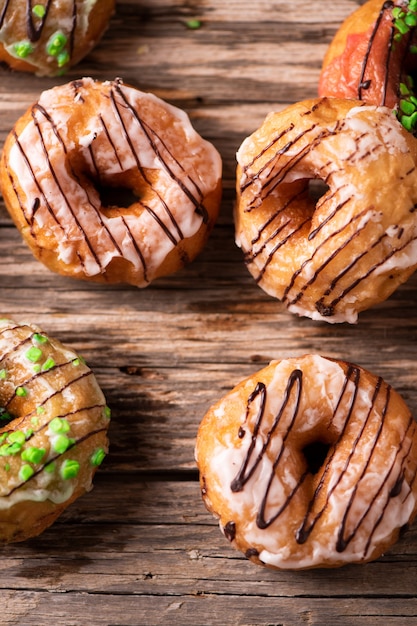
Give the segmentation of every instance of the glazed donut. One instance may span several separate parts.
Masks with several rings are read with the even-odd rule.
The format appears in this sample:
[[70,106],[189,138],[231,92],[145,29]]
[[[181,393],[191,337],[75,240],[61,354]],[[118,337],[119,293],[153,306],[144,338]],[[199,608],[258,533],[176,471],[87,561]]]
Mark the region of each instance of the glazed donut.
[[417,0],[407,0],[386,1],[381,0],[368,0],[345,20],[335,36],[326,53],[319,81],[319,95],[363,100],[369,104],[382,105],[395,109],[402,124],[409,130],[415,131],[417,123],[417,101],[415,97],[412,76],[417,68],[417,36],[415,27],[417,23]]
[[417,512],[417,439],[416,424],[402,398],[380,378],[355,365],[314,355],[307,355],[274,362],[239,384],[208,411],[201,423],[197,436],[196,457],[200,473],[201,490],[206,506],[219,520],[222,531],[234,548],[241,550],[252,562],[279,569],[305,569],[317,567],[336,567],[349,563],[363,563],[377,558],[397,540],[401,527],[411,522]]
[[[293,313],[330,322],[356,322],[358,313],[387,298],[417,268],[417,169],[417,141],[401,125],[389,109],[344,99],[322,98],[297,103],[280,112],[269,114],[261,127],[243,142],[237,154],[237,201],[235,210],[236,242],[243,249],[247,266],[257,282],[267,293],[283,301]],[[310,180],[325,185],[325,192],[316,202],[312,195]]]
[[104,83],[85,78],[43,92],[39,100],[20,119],[6,140],[1,161],[0,183],[6,206],[34,255],[50,269],[67,276],[104,282],[123,282],[144,287],[156,278],[179,270],[200,252],[218,215],[221,191],[221,159],[214,146],[200,137],[192,127],[188,115],[151,94],[146,94],[117,80]]
[[110,412],[94,375],[82,358],[32,324],[18,323],[5,319],[0,319],[0,543],[21,541],[36,536],[53,523],[60,514],[78,497],[91,489],[93,475],[108,451],[107,431],[110,419]]
[[39,0],[3,0],[0,12],[0,60],[16,70],[35,73],[40,76],[61,75],[78,62],[94,47],[106,29],[115,6],[115,0]]

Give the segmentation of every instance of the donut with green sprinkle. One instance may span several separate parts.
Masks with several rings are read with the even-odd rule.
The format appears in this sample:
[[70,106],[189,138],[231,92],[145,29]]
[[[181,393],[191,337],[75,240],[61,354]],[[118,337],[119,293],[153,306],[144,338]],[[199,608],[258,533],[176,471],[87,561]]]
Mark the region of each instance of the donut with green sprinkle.
[[417,130],[417,95],[415,85],[417,66],[417,0],[369,0],[365,4],[350,15],[341,26],[329,47],[325,57],[319,83],[319,95],[324,96],[359,99],[369,104],[390,107],[407,130],[415,134]]
[[4,61],[13,69],[32,72],[42,76],[60,75],[77,63],[89,52],[101,37],[107,27],[115,6],[115,0],[42,0],[29,2],[28,0],[4,0],[0,9],[0,61]]
[[108,446],[107,432],[110,420],[110,409],[92,371],[76,353],[31,324],[17,323],[8,319],[0,319],[0,543],[21,541],[39,534],[46,528],[78,497],[91,489],[93,476],[106,457]]

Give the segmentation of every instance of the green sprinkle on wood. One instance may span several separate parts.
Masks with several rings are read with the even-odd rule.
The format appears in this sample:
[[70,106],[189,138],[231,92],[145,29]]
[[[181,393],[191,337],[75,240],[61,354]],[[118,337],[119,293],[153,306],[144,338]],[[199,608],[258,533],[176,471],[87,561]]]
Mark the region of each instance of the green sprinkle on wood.
[[28,392],[26,388],[22,386],[16,388],[16,396],[21,397],[26,397],[28,394]]
[[196,30],[200,28],[202,24],[200,20],[195,18],[194,18],[187,20],[185,23],[187,28],[191,30]]

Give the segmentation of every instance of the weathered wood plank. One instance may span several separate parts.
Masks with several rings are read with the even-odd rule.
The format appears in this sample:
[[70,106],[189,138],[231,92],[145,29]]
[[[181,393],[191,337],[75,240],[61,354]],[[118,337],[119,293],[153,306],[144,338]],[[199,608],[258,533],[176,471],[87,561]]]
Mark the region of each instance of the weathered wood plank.
[[[234,242],[233,221],[235,154],[242,140],[258,126],[269,111],[316,94],[321,61],[330,39],[344,17],[363,1],[349,0],[303,5],[276,0],[243,1],[237,0],[121,0],[104,39],[88,58],[66,76],[51,80],[18,74],[0,67],[0,145],[20,114],[47,88],[83,75],[107,80],[118,76],[140,88],[151,91],[186,110],[198,131],[215,144],[223,157],[225,190],[220,218],[204,251],[192,265],[142,291],[125,285],[112,286],[73,281],[51,273],[33,258],[0,202],[0,314],[35,322],[82,353],[94,370],[113,411],[110,453],[97,475],[93,492],[80,499],[44,534],[26,543],[3,547],[0,574],[3,605],[1,624],[17,626],[130,626],[168,624],[175,626],[301,626],[414,626],[417,613],[417,525],[413,526],[384,557],[367,566],[304,572],[276,572],[255,566],[231,548],[201,501],[194,458],[196,428],[208,407],[240,380],[274,359],[312,351],[356,362],[382,376],[402,394],[416,415],[417,276],[413,277],[386,302],[361,315],[358,326],[333,326],[296,318],[255,285]],[[191,31],[185,22],[192,18],[201,20],[201,27]]]

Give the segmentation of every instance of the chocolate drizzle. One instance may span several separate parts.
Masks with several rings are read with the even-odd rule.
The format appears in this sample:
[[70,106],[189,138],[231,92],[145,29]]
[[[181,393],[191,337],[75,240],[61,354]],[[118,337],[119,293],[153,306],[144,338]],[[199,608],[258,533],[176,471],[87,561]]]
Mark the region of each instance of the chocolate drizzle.
[[[111,251],[112,257],[125,257],[125,246],[129,248],[130,261],[135,252],[137,259],[133,265],[142,269],[144,282],[149,283],[148,264],[142,242],[129,217],[129,212],[119,215],[117,220],[112,221],[97,201],[97,192],[90,183],[105,184],[107,173],[98,165],[103,162],[103,150],[110,150],[114,162],[120,169],[120,175],[124,174],[126,157],[120,150],[121,137],[124,143],[124,150],[132,156],[145,191],[136,201],[158,226],[160,232],[175,248],[185,237],[182,226],[168,204],[164,190],[151,177],[141,158],[141,142],[147,144],[142,147],[147,155],[152,154],[161,169],[168,175],[170,182],[201,217],[203,224],[209,221],[208,211],[203,204],[204,195],[196,176],[188,174],[167,143],[140,113],[137,103],[132,104],[131,88],[125,88],[120,80],[115,80],[103,89],[103,96],[112,103],[105,114],[97,110],[97,130],[85,153],[85,171],[79,171],[80,166],[73,166],[73,159],[68,151],[65,127],[57,120],[53,106],[36,103],[31,110],[32,121],[45,164],[50,173],[56,198],[51,199],[51,184],[46,190],[44,174],[41,178],[37,173],[38,169],[31,151],[32,146],[14,131],[14,140],[37,194],[28,207],[18,193],[11,166],[5,155],[6,170],[23,214],[34,238],[40,210],[46,211],[61,233],[60,239],[70,245],[73,238],[77,241],[76,255],[85,274],[104,273],[108,262],[106,250]],[[74,108],[86,101],[90,93],[84,88],[84,81],[75,81],[71,84],[74,90]],[[59,172],[63,162],[71,180],[62,182]],[[51,159],[49,144],[52,135],[55,139],[54,156]],[[80,195],[84,195],[83,210],[79,209]],[[100,253],[97,243],[97,232],[100,232]],[[101,145],[96,147],[99,132]],[[76,201],[72,198],[76,184]],[[98,87],[94,86],[95,92],[92,97],[96,97]],[[89,184],[84,184],[87,176]]]
[[[416,238],[414,229],[407,229],[408,236],[401,241],[394,234],[395,227],[382,231],[373,226],[373,218],[381,209],[365,199],[364,207],[356,207],[357,199],[341,176],[337,163],[330,161],[316,166],[314,152],[323,140],[328,140],[330,145],[333,137],[346,132],[354,142],[352,150],[344,156],[344,162],[359,168],[371,154],[373,159],[384,148],[382,142],[371,144],[370,129],[353,135],[348,120],[340,119],[322,129],[314,122],[300,131],[291,125],[283,130],[278,127],[276,136],[254,157],[242,167],[240,190],[243,213],[255,212],[268,200],[268,208],[252,219],[256,227],[256,233],[247,244],[242,243],[245,253],[245,261],[257,282],[262,283],[272,262],[276,265],[282,254],[284,271],[279,279],[279,298],[289,306],[303,307],[303,298],[312,312],[316,310],[324,317],[336,316],[352,291],[356,289],[359,295],[365,281],[393,256],[405,250]],[[315,205],[307,196],[308,187],[306,170],[311,170],[311,177],[321,179],[328,189]],[[292,265],[285,262],[285,254],[295,257]],[[316,211],[320,216],[312,227],[312,218]],[[267,279],[274,283],[275,277],[270,274]],[[304,245],[305,240],[315,245]]]
[[[387,453],[387,463],[377,482],[368,480],[369,473],[375,474],[374,462],[383,449],[387,414],[389,410],[392,390],[381,378],[377,378],[369,396],[370,400],[366,409],[361,405],[364,388],[369,389],[369,379],[362,380],[363,371],[355,365],[344,364],[345,378],[339,389],[333,415],[327,418],[325,429],[330,439],[326,460],[315,476],[311,474],[308,467],[293,477],[293,484],[287,487],[285,496],[277,503],[276,493],[271,501],[270,495],[274,482],[283,470],[286,454],[293,456],[300,453],[287,442],[294,439],[296,433],[303,419],[300,409],[303,393],[303,372],[299,369],[292,370],[288,377],[281,404],[275,416],[266,417],[269,390],[262,381],[257,383],[247,402],[245,421],[246,430],[251,423],[252,438],[240,468],[230,486],[232,492],[239,492],[250,488],[248,484],[259,468],[256,484],[260,490],[259,473],[271,464],[270,474],[264,478],[262,491],[256,495],[258,506],[256,522],[259,529],[265,530],[275,522],[291,504],[298,491],[302,489],[302,495],[298,502],[306,502],[306,508],[295,535],[296,543],[301,544],[308,542],[320,520],[331,510],[334,497],[338,494],[337,506],[341,511],[334,550],[344,552],[366,520],[370,528],[369,537],[364,543],[364,558],[370,547],[372,538],[383,519],[390,500],[399,496],[402,492],[405,476],[405,470],[413,439],[415,427],[412,415],[399,438],[399,446],[395,453]],[[345,440],[350,440],[350,449],[340,455],[339,446],[346,446]],[[346,479],[348,482],[355,466],[355,482],[346,488]],[[269,458],[268,464],[260,468],[265,456]],[[272,443],[274,439],[282,444],[273,448]],[[363,412],[363,418],[357,419],[357,411]]]

